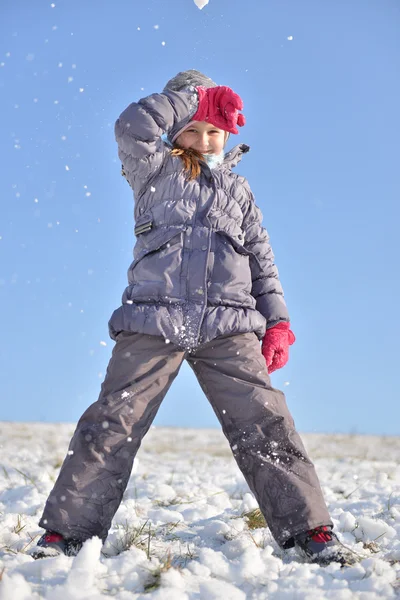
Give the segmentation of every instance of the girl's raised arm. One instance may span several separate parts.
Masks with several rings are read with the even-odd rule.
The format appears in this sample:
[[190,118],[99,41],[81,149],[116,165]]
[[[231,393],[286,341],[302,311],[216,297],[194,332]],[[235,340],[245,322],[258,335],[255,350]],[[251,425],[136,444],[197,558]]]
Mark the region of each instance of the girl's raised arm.
[[180,129],[188,123],[197,110],[198,102],[198,96],[194,87],[184,91],[165,90],[160,94],[156,93],[130,104],[121,114],[115,124],[115,135],[118,146],[118,154],[122,163],[124,174],[134,191],[138,191],[148,179],[161,164],[165,155],[168,151],[168,147],[163,141],[161,136]]

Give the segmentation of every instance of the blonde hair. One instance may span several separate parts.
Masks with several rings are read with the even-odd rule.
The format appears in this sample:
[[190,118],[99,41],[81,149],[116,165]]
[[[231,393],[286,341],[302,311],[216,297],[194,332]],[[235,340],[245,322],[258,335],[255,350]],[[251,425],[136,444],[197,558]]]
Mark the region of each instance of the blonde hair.
[[199,152],[191,148],[183,148],[175,144],[175,147],[171,150],[170,154],[173,156],[179,156],[183,163],[184,171],[189,181],[195,179],[199,176],[201,172],[200,161],[204,159],[203,155]]

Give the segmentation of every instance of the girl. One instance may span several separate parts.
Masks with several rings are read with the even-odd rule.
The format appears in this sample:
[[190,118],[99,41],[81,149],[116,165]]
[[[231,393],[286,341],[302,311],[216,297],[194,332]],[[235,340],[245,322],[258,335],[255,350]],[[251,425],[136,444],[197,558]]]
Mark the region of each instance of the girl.
[[171,78],[161,94],[154,94],[128,106],[114,125],[124,175],[134,191],[137,240],[121,305],[109,320],[110,335],[116,342],[98,400],[80,418],[60,474],[48,499],[40,524],[46,531],[32,554],[37,558],[59,553],[76,554],[86,539],[97,536],[105,540],[129,479],[134,457],[184,359],[188,361],[219,420],[238,465],[254,495],[274,537],[281,548],[295,547],[311,561],[327,564],[332,560],[343,562],[348,560],[336,538],[313,465],[308,457],[281,392],[271,387],[269,374],[287,363],[289,345],[295,342],[266,230],[261,225],[262,216],[245,178],[231,171],[250,149],[243,143],[224,154],[227,138],[245,124],[240,97],[226,86],[219,86],[198,71],[190,70]]

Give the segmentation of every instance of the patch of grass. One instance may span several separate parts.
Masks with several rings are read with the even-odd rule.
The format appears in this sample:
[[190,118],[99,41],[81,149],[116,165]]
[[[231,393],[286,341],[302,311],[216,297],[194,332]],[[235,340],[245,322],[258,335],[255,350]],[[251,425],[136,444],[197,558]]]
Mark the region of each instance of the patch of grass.
[[[149,561],[156,559],[162,560],[159,557],[160,544],[179,542],[180,551],[172,557],[170,554],[168,561],[164,560],[163,565],[164,569],[169,562],[173,563],[174,568],[180,569],[185,567],[187,563],[195,558],[194,549],[187,543],[187,549],[182,551],[182,537],[173,532],[179,526],[187,527],[180,521],[166,523],[158,527],[153,527],[147,519],[144,523],[138,526],[132,526],[127,520],[125,523],[117,525],[117,529],[119,529],[124,533],[116,542],[111,545],[116,555],[120,554],[134,546],[146,552],[147,557]],[[160,569],[157,576],[157,569],[151,572],[153,576],[149,585],[157,585],[157,577],[159,578],[163,568]],[[102,552],[105,557],[109,556],[106,552]]]
[[363,542],[363,548],[366,549],[370,550],[370,552],[375,554],[381,552],[381,550],[378,545],[375,541],[370,541],[372,542]]
[[153,538],[156,532],[151,530],[151,524],[149,524],[148,530],[146,533],[146,527],[149,522],[147,519],[143,525],[135,526],[131,525],[127,520],[123,525],[117,525],[117,528],[122,530],[122,535],[116,543],[112,545],[112,546],[117,555],[127,550],[134,546],[147,552],[147,557],[150,559],[150,541],[152,536]]
[[174,540],[178,540],[181,538],[172,532],[177,526],[182,524],[181,520],[176,522],[166,523],[161,529],[160,533],[168,539],[168,541]]
[[354,489],[349,493],[344,495],[344,499],[349,499],[351,495],[368,483],[370,481],[369,479],[361,483]]
[[221,494],[227,493],[223,490],[221,491],[215,492],[207,496],[199,497],[192,499],[187,499],[180,497],[175,497],[172,501],[156,500],[152,503],[158,507],[167,507],[176,505],[187,504],[191,504],[203,501],[203,500],[207,501],[211,497]]
[[21,550],[22,553],[24,553],[29,546],[39,537],[40,537],[40,533],[39,535],[31,536],[30,532],[29,534],[28,532],[28,538],[29,536],[30,540]]
[[28,474],[27,474],[15,467],[13,467],[14,470],[20,474],[24,478],[25,484],[30,483],[40,491],[40,489],[36,481],[33,477]]
[[161,507],[165,507],[174,506],[182,504],[191,503],[191,501],[187,501],[179,497],[176,497],[170,501],[160,500],[156,500],[153,502],[154,506]]
[[[156,528],[152,529],[151,524],[148,519],[141,525],[132,525],[126,519],[125,523],[117,525],[117,529],[121,529],[122,533],[121,537],[117,541],[117,542],[111,545],[116,554],[120,554],[133,546],[145,551],[149,560],[151,560],[151,542],[153,538],[155,538],[158,532]],[[168,534],[179,523],[175,523],[166,533]]]
[[256,529],[266,527],[266,521],[259,508],[258,508],[251,511],[244,513],[241,515],[245,520],[249,529]]
[[7,552],[11,554],[16,555],[18,554],[18,551],[14,550],[11,546],[7,545],[3,546],[0,549],[1,550],[5,552]]
[[26,526],[26,524],[22,524],[22,518],[20,514],[18,514],[17,519],[17,524],[12,528],[13,533],[19,534]]
[[161,583],[161,574],[169,570],[172,566],[171,552],[168,551],[166,556],[161,561],[159,566],[151,571],[150,579],[144,586],[144,591],[147,593],[155,590],[159,588]]
[[[40,537],[37,535],[32,537],[30,533],[26,533],[30,539],[28,543],[22,548],[18,550],[9,545],[6,545],[0,548],[0,550],[16,555],[20,553],[25,553],[26,549],[35,541],[37,537]],[[19,533],[18,530],[17,533]]]

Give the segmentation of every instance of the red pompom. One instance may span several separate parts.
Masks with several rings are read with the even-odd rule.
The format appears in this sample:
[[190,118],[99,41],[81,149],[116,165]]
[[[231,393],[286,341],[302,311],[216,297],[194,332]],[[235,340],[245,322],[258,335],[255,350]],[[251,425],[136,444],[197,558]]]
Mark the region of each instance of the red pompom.
[[240,113],[237,118],[237,125],[240,127],[244,126],[246,122],[245,116],[244,115]]

